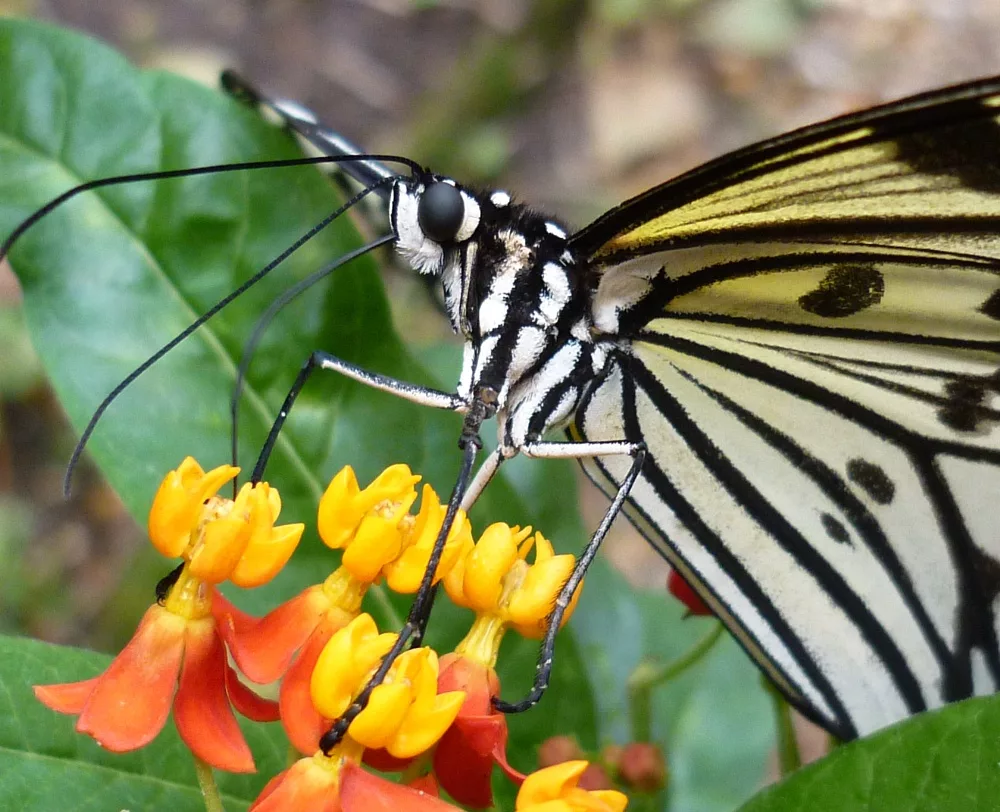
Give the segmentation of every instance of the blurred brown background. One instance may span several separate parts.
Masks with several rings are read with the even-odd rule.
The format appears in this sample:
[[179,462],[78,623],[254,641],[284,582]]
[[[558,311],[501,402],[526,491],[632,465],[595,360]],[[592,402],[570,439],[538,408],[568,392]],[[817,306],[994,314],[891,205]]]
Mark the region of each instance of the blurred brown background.
[[[578,225],[625,197],[732,148],[842,111],[1000,70],[1000,0],[508,0],[435,2],[422,0],[0,0],[0,14],[32,16],[74,27],[112,43],[141,66],[167,68],[213,84],[222,67],[235,66],[276,93],[299,99],[367,149],[401,152],[459,178],[502,186]],[[0,630],[109,650],[128,635],[162,565],[145,558],[140,532],[93,470],[85,470],[69,503],[61,499],[62,474],[73,440],[30,349],[20,318],[16,281],[0,268]],[[414,308],[416,281],[398,272],[386,272],[400,328],[416,343],[448,340],[444,323],[428,307]],[[647,585],[661,585],[665,573],[624,527],[609,551],[625,570]],[[601,500],[584,491],[592,524],[604,509]],[[149,570],[149,579],[121,577]]]

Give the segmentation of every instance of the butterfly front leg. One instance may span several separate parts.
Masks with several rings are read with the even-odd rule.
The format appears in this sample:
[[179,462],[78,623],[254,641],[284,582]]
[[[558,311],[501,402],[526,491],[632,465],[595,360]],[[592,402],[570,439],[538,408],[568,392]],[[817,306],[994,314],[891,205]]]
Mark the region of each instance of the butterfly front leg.
[[251,481],[255,483],[262,480],[265,467],[282,428],[299,394],[312,373],[318,369],[335,371],[349,378],[372,388],[387,392],[419,405],[465,413],[470,405],[460,395],[422,386],[369,371],[323,351],[317,350],[312,353],[303,365],[288,393],[270,430],[253,470]]

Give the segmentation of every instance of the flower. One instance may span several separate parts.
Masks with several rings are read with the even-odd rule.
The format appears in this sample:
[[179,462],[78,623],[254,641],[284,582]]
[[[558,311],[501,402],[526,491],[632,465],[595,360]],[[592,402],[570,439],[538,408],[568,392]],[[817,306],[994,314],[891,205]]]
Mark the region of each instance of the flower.
[[209,583],[219,583],[228,579],[243,587],[259,586],[270,580],[285,565],[297,546],[304,529],[303,524],[274,525],[281,508],[280,494],[266,482],[245,483],[234,500],[215,496],[215,491],[239,473],[239,468],[223,465],[206,473],[193,458],[187,457],[176,470],[169,472],[161,484],[151,508],[148,524],[150,539],[156,549],[167,557],[182,557],[189,563],[192,576]]
[[[485,530],[476,545],[460,558],[444,579],[445,589],[455,604],[472,609],[481,615],[492,615],[505,626],[511,626],[524,636],[535,639],[543,636],[554,600],[574,569],[575,559],[572,555],[555,555],[553,545],[538,532],[531,537],[531,529],[495,523]],[[579,586],[561,622],[565,623],[573,612],[580,593]],[[525,559],[534,547],[536,560],[530,566]]]
[[499,694],[499,680],[492,667],[475,658],[453,653],[441,657],[438,691],[463,691],[466,698],[454,722],[441,738],[433,754],[434,771],[441,786],[458,802],[476,808],[486,808],[493,804],[491,779],[494,764],[498,765],[511,780],[520,783],[524,776],[511,767],[506,759],[507,729],[506,717],[492,707],[491,698]]
[[[403,652],[393,663],[381,684],[372,689],[366,707],[352,720],[343,739],[328,753],[319,752],[302,759],[270,782],[250,809],[254,812],[328,810],[332,812],[453,810],[457,808],[436,799],[436,784],[427,775],[416,780],[417,787],[400,786],[368,774],[358,766],[366,752],[375,752],[393,759],[408,759],[429,749],[452,723],[466,696],[461,692],[438,693],[438,658],[431,649],[419,648]],[[313,704],[325,720],[341,715],[349,707],[398,638],[393,634],[379,634],[372,617],[363,613],[330,637],[317,659],[312,681]],[[435,788],[435,794],[429,794],[425,788]]]
[[667,579],[667,588],[670,593],[687,607],[689,616],[714,616],[713,612],[677,570],[671,569]]
[[[365,708],[354,718],[347,730],[347,735],[367,748],[383,750],[396,759],[407,759],[428,750],[452,723],[462,706],[465,695],[462,691],[439,692],[437,654],[426,646],[404,652],[395,659],[382,682],[372,690]],[[329,719],[335,719],[345,712],[397,640],[395,634],[379,634],[371,615],[363,614],[332,636],[317,661],[311,684],[313,703],[318,712]]]
[[515,811],[520,812],[622,812],[627,806],[626,795],[614,790],[602,790],[588,791],[578,787],[578,783],[588,766],[587,761],[569,761],[539,770],[526,777],[515,801]]
[[[80,715],[76,727],[113,752],[126,752],[146,745],[161,731],[172,708],[179,735],[197,757],[212,766],[232,772],[253,772],[253,759],[232,712],[232,706],[251,719],[268,722],[277,719],[277,704],[259,698],[240,683],[227,661],[225,648],[210,610],[217,593],[214,584],[242,569],[254,580],[283,565],[302,532],[302,525],[273,528],[280,505],[279,494],[264,483],[244,488],[236,501],[210,495],[239,471],[224,465],[207,473],[190,457],[168,474],[161,485],[150,513],[150,535],[155,547],[166,554],[185,557],[185,564],[159,604],[149,607],[134,636],[102,675],[82,682],[34,687],[37,699],[58,712]],[[253,561],[244,565],[248,553]]]
[[[517,783],[525,777],[510,766],[506,758],[507,727],[505,716],[493,709],[491,698],[499,694],[499,681],[494,670],[502,637],[511,626],[526,637],[537,638],[543,636],[551,608],[576,563],[572,555],[555,555],[553,547],[539,532],[531,536],[531,529],[496,523],[487,528],[473,548],[467,548],[444,579],[445,589],[455,603],[473,609],[477,616],[470,631],[452,654],[442,658],[438,690],[464,690],[467,698],[455,721],[435,748],[434,770],[442,787],[459,802],[479,809],[492,805],[491,774],[495,764]],[[576,592],[563,620],[568,619],[580,591]],[[530,566],[525,559],[534,547],[536,560]]]
[[299,760],[287,770],[272,779],[251,807],[249,812],[456,812],[457,808],[418,788],[393,783],[365,771],[356,762],[356,755],[344,756],[339,749],[328,757],[320,753]]
[[[329,723],[313,706],[309,686],[318,657],[330,638],[359,615],[362,598],[371,586],[385,575],[392,584],[416,590],[443,521],[445,511],[430,486],[424,488],[420,512],[414,517],[408,512],[418,496],[414,485],[420,479],[405,465],[390,466],[363,490],[349,465],[335,475],[319,503],[318,528],[326,545],[343,550],[342,565],[321,584],[310,587],[260,620],[241,612],[218,595],[213,609],[237,666],[254,682],[264,684],[282,679],[279,701],[282,721],[291,741],[304,754],[312,753]],[[464,514],[460,514],[453,525],[437,572],[443,575],[463,550],[472,545],[471,530]]]
[[633,742],[623,747],[617,765],[617,773],[620,781],[625,787],[633,788],[645,793],[657,792],[666,786],[668,778],[666,760],[661,749],[651,742]]
[[313,707],[309,689],[312,672],[321,651],[333,634],[351,622],[360,610],[361,599],[367,586],[354,579],[341,567],[322,584],[311,587],[259,619],[240,611],[219,594],[214,596],[213,609],[220,631],[238,667],[253,683],[266,684],[282,679],[279,697],[279,707],[282,723],[293,745],[304,754],[313,753],[328,724]]
[[262,699],[243,686],[227,662],[225,650],[211,616],[191,612],[190,598],[174,599],[175,594],[191,590],[191,577],[182,573],[163,606],[155,604],[147,610],[134,636],[102,675],[82,682],[34,687],[36,698],[60,713],[79,714],[76,731],[90,735],[111,752],[126,752],[146,745],[162,730],[172,707],[174,720],[182,739],[197,757],[216,768],[234,772],[253,772],[253,760],[229,704],[246,716],[257,721],[275,721],[278,717],[276,704]]
[[334,476],[320,501],[317,526],[321,539],[332,549],[344,549],[355,539],[365,515],[379,507],[382,519],[395,514],[397,518],[407,511],[416,499],[415,485],[420,479],[420,475],[414,475],[406,465],[398,464],[387,468],[363,490],[359,487],[355,473],[350,466],[346,466]]
[[[405,515],[400,523],[401,537],[400,554],[394,559],[382,568],[388,587],[399,594],[412,594],[417,592],[429,562],[431,553],[443,525],[447,509],[430,486],[425,485],[422,494],[420,510],[416,517]],[[473,546],[471,526],[463,510],[458,510],[448,534],[432,583],[440,581]]]

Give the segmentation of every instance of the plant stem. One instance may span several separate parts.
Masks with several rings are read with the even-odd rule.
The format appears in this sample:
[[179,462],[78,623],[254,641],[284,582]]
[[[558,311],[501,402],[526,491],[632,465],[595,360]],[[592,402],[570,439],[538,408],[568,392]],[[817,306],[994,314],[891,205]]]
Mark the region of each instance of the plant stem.
[[642,742],[650,741],[651,735],[651,695],[654,688],[674,679],[703,658],[722,636],[723,627],[721,623],[716,621],[710,631],[680,656],[670,662],[660,665],[648,661],[640,662],[629,678],[627,686],[628,690],[633,741]]
[[212,768],[205,762],[194,755],[194,765],[198,782],[204,801],[206,812],[225,812]]
[[770,696],[774,711],[777,734],[777,748],[780,774],[783,778],[798,769],[802,763],[796,734],[789,704],[770,680],[766,677],[762,677],[765,688]]

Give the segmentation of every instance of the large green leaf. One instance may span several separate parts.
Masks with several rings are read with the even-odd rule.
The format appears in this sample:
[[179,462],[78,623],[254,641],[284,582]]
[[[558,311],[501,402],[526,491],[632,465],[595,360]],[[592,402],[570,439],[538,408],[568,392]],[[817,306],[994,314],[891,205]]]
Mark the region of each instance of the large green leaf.
[[[328,182],[313,169],[296,168],[209,176],[105,188],[69,202],[29,231],[9,257],[25,291],[25,312],[34,345],[75,427],[81,429],[103,396],[146,357],[279,253],[339,204]],[[111,175],[298,155],[289,137],[225,96],[168,74],[137,71],[105,47],[75,34],[36,24],[3,19],[0,23],[0,237],[47,200],[82,181]],[[161,476],[187,453],[212,466],[228,459],[228,404],[243,343],[259,315],[278,293],[360,242],[348,224],[337,222],[133,384],[110,409],[91,440],[89,451],[135,516],[142,519]],[[626,738],[623,680],[641,657],[676,655],[699,633],[659,596],[639,596],[598,561],[569,634],[561,637],[551,689],[537,710],[511,719],[511,757],[516,767],[532,769],[536,745],[553,733],[573,733],[588,747]],[[267,478],[282,489],[283,519],[312,522],[318,496],[332,473],[349,462],[365,480],[391,462],[407,462],[446,496],[458,467],[458,418],[414,406],[335,376],[319,374],[304,390],[269,464]],[[394,333],[375,264],[367,259],[337,272],[289,306],[264,336],[250,372],[241,407],[240,461],[250,466],[290,384],[308,353],[319,347],[374,370],[423,383],[433,379],[409,354]],[[694,674],[663,692],[651,727],[677,767],[676,808],[698,801],[707,809],[727,809],[748,795],[760,779],[771,733],[761,718],[761,693],[744,657],[732,649],[714,654]],[[565,550],[577,550],[587,537],[576,510],[574,471],[566,462],[516,460],[490,487],[472,514],[478,529],[493,520],[535,525]],[[290,565],[271,585],[236,598],[244,607],[261,613],[328,573],[336,560],[310,533]],[[518,698],[531,682],[537,643],[508,640],[499,663],[505,698]],[[121,759],[69,739],[64,725],[63,752],[108,793],[120,779],[112,767]],[[458,640],[470,618],[441,600],[436,607],[429,640],[443,650]],[[47,680],[65,680],[97,673],[99,660],[55,653],[47,663]],[[408,603],[377,588],[367,604],[387,628],[400,623]],[[125,793],[100,795],[102,808],[143,808],[145,804]],[[0,783],[0,806],[18,799],[14,783]],[[45,728],[53,714],[33,708],[33,725]],[[15,725],[19,703],[10,706],[0,725]],[[727,756],[714,761],[703,754],[715,746]],[[455,364],[439,385],[454,385]]]
[[822,760],[799,771],[780,784],[767,789],[741,808],[741,812],[839,812],[843,810],[877,810],[881,812],[983,812],[1000,809],[1000,704],[995,696],[969,700],[912,718],[868,738],[841,747]]

